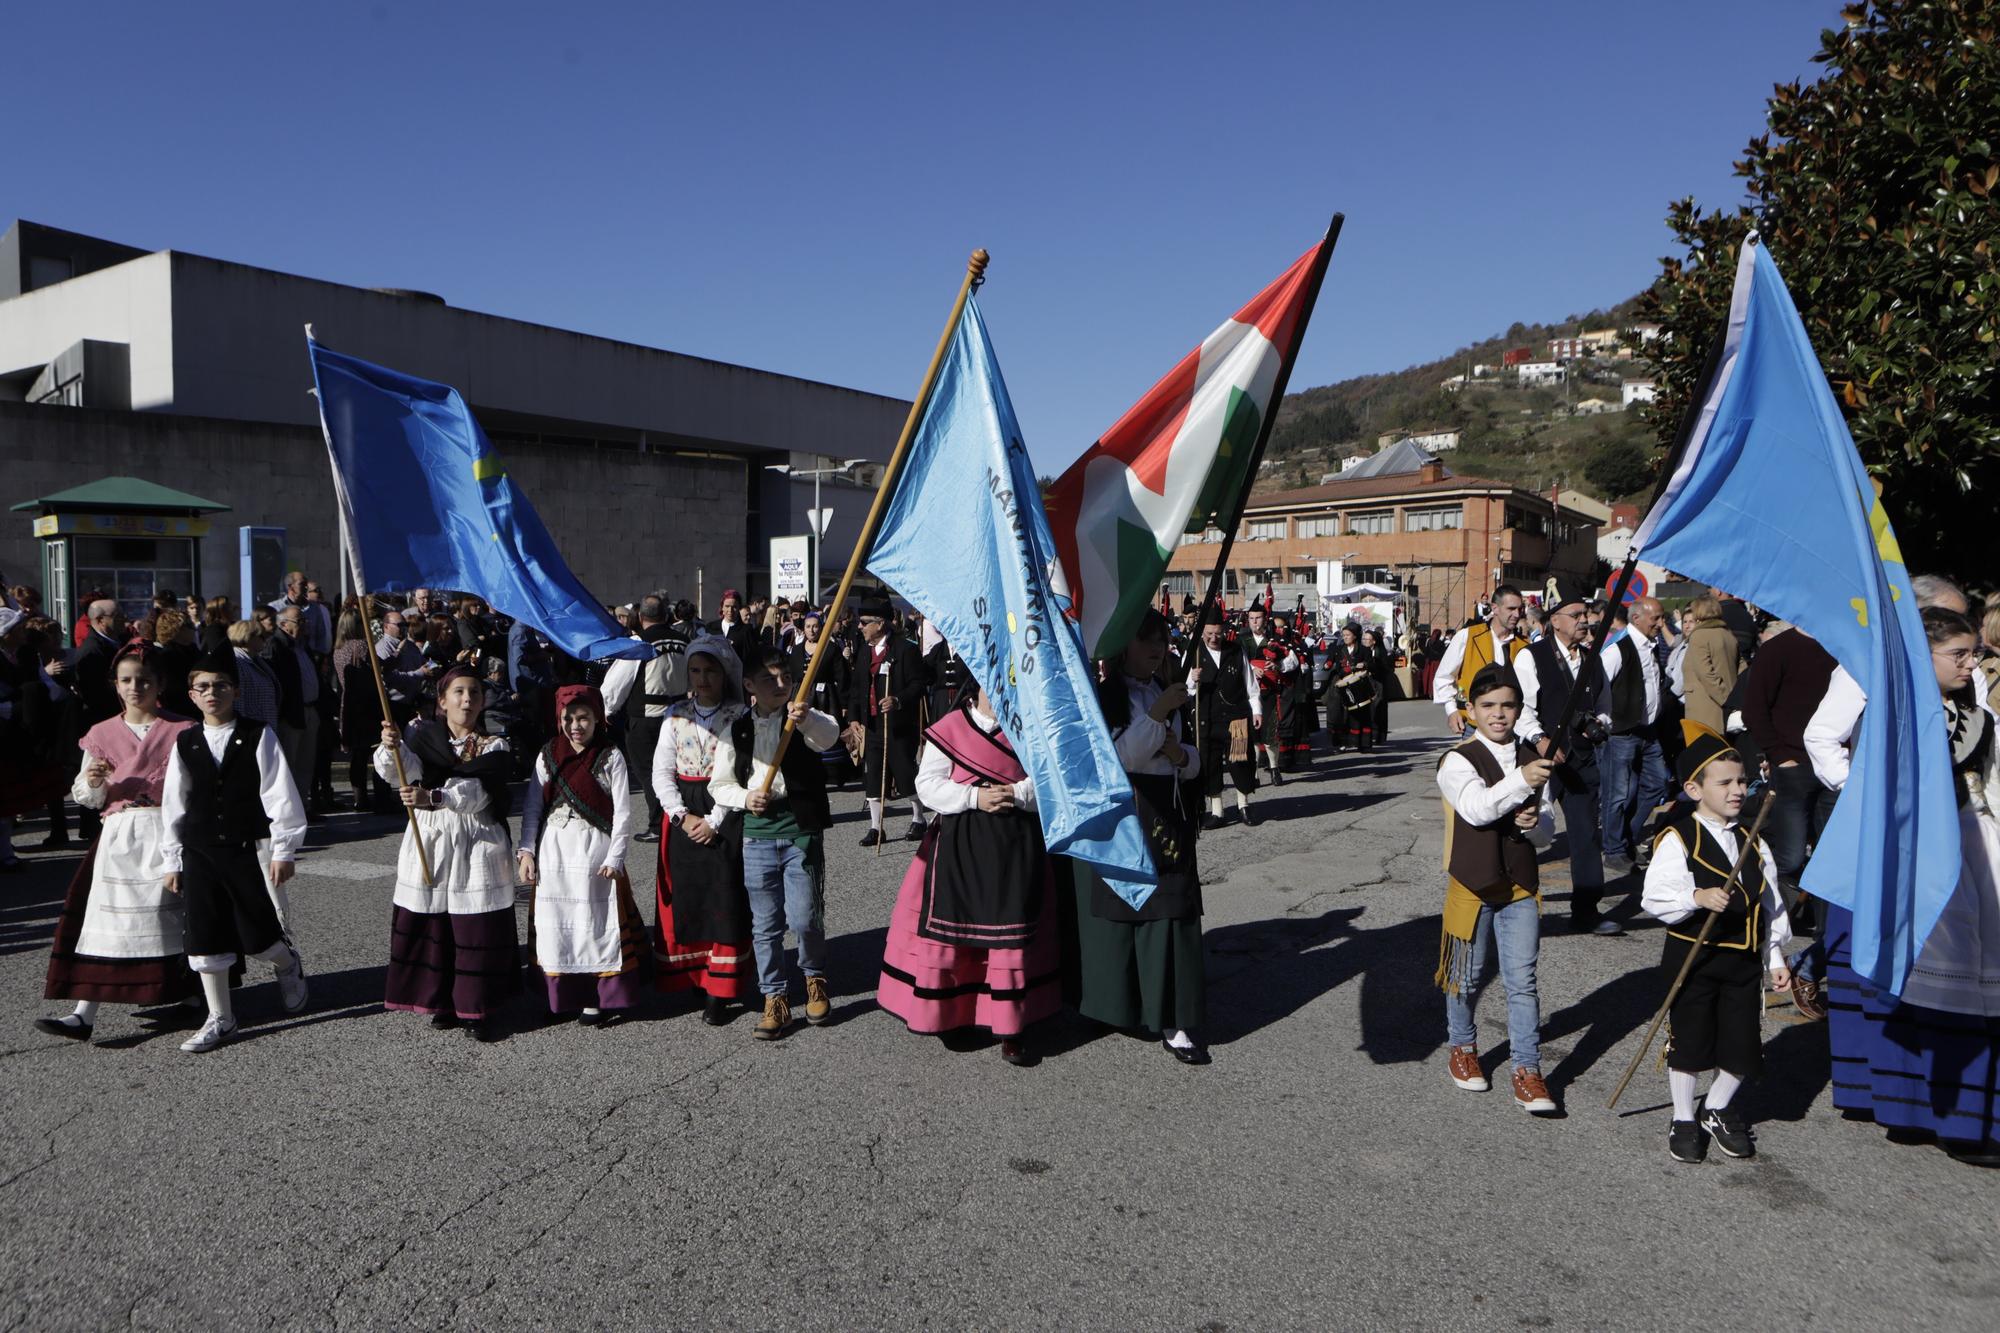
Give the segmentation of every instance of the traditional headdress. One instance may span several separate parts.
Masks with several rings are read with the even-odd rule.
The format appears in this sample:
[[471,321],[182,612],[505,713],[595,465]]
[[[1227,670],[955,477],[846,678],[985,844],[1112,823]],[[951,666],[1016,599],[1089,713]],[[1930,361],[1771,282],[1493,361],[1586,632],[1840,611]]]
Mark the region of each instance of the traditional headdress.
[[1685,745],[1677,760],[1676,770],[1679,781],[1684,784],[1697,782],[1705,767],[1716,760],[1725,758],[1740,761],[1740,754],[1723,736],[1701,723],[1684,719],[1681,723]]
[[559,687],[555,696],[556,716],[559,721],[572,704],[582,703],[591,709],[600,732],[606,725],[606,716],[604,700],[598,689],[589,685],[579,684]]
[[197,658],[190,669],[190,673],[211,673],[225,676],[235,683],[241,683],[235,650],[227,646],[219,646]]
[[879,618],[886,621],[891,618],[892,610],[886,599],[870,598],[860,601],[856,610],[857,617],[866,616]]
[[742,699],[742,669],[741,660],[726,638],[721,635],[703,631],[688,645],[685,656],[691,658],[698,655],[707,655],[722,668],[730,684],[729,698],[738,701]]

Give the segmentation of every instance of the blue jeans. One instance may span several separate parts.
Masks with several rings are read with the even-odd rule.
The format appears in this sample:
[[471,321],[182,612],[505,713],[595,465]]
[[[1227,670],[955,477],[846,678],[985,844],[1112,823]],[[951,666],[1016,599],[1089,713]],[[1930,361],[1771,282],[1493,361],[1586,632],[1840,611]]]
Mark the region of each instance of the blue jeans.
[[[1836,794],[1821,784],[1808,763],[1772,767],[1770,799],[1772,803],[1764,834],[1783,885],[1796,890],[1810,847],[1821,834],[1834,805]],[[1814,941],[1792,959],[1790,967],[1796,977],[1817,982],[1825,974],[1824,913],[1817,902],[1801,892],[1791,906],[1794,930],[1813,930]]]
[[1650,729],[1608,737],[1599,754],[1602,826],[1602,856],[1631,858],[1648,814],[1665,801],[1669,791],[1669,778],[1662,749],[1655,733]]
[[1454,1046],[1477,1046],[1473,1009],[1480,989],[1484,986],[1496,942],[1499,959],[1499,971],[1507,998],[1510,1057],[1515,1069],[1539,1070],[1539,1005],[1537,985],[1539,938],[1539,904],[1533,897],[1525,897],[1497,910],[1481,906],[1470,947],[1460,952],[1463,963],[1456,994],[1445,994],[1449,1039]]
[[783,994],[788,990],[783,943],[788,926],[798,937],[800,970],[808,977],[824,977],[823,860],[816,836],[805,850],[789,840],[746,838],[743,845],[746,887],[752,918],[752,941],[758,969],[760,992],[766,995]]

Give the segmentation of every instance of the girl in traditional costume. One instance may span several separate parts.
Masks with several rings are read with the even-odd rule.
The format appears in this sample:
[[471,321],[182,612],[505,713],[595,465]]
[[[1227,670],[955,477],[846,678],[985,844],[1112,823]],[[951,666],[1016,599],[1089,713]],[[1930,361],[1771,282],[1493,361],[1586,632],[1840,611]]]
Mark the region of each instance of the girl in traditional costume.
[[114,688],[123,706],[122,715],[99,722],[82,738],[83,761],[69,795],[79,806],[102,814],[101,833],[73,876],[57,926],[44,992],[46,999],[76,1001],[73,1014],[36,1020],[38,1030],[77,1041],[90,1038],[102,1001],[139,1006],[165,1004],[193,997],[198,988],[183,948],[183,913],[179,899],[164,888],[165,867],[160,854],[162,786],[177,736],[194,724],[189,719],[164,715],[159,708],[164,656],[156,646],[134,643],[119,651],[112,666]]
[[[1936,606],[1922,612],[1944,710],[1959,808],[1961,865],[1959,880],[1914,963],[1900,996],[1880,991],[1852,969],[1852,911],[1827,905],[1829,1017],[1833,1105],[1840,1110],[1866,1113],[1891,1130],[1933,1136],[1950,1154],[1976,1165],[2000,1165],[2000,752],[1994,716],[1983,706],[1973,674],[1979,640],[1971,620]],[[1845,742],[1858,719],[1863,696],[1841,670],[1805,735],[1817,775],[1837,790],[1847,778],[1847,756],[1830,757],[1825,738]]]
[[704,1020],[715,1026],[726,1021],[726,1004],[756,996],[754,956],[739,823],[715,803],[709,788],[717,742],[743,713],[740,658],[724,636],[704,631],[685,650],[689,694],[667,709],[653,760],[651,782],[664,812],[657,871],[656,986],[662,992],[697,989],[704,993]]
[[[447,1029],[464,1022],[480,1041],[496,1040],[495,1016],[520,983],[514,908],[514,867],[506,819],[512,763],[504,738],[482,735],[477,726],[484,701],[484,683],[471,667],[458,663],[439,676],[436,719],[413,723],[405,740],[399,740],[393,722],[384,720],[373,762],[377,775],[394,784],[398,746],[407,783],[399,789],[403,804],[417,812],[399,850],[385,1001],[387,1009],[430,1014],[432,1028]],[[427,883],[423,855],[427,855],[430,875]]]
[[537,960],[546,977],[550,1013],[580,1012],[585,1026],[610,1025],[616,1012],[638,1004],[638,974],[646,952],[645,931],[624,865],[630,824],[627,762],[616,746],[607,743],[602,697],[594,687],[574,685],[556,691],[559,735],[542,748],[527,788],[517,861],[521,881],[534,886],[532,917]]
[[1022,1040],[1028,1026],[1056,1012],[1061,1002],[1058,921],[1049,864],[1037,815],[1035,790],[981,690],[930,727],[915,786],[922,804],[942,816],[931,822],[901,886],[890,922],[877,1002],[916,1033],[937,1035],[976,1025],[1001,1037],[1001,1058],[1017,1066],[1033,1063]]
[[1196,853],[1198,789],[1189,785],[1200,773],[1199,751],[1182,737],[1181,714],[1189,693],[1180,680],[1163,688],[1157,677],[1167,653],[1165,618],[1148,609],[1120,659],[1109,662],[1099,697],[1121,762],[1130,779],[1147,844],[1159,876],[1158,887],[1138,909],[1129,905],[1086,863],[1073,860],[1075,947],[1069,970],[1069,995],[1081,1015],[1121,1030],[1159,1033],[1166,1051],[1185,1064],[1207,1064],[1210,1056],[1197,1036],[1205,1022],[1205,971],[1200,920],[1202,909]]

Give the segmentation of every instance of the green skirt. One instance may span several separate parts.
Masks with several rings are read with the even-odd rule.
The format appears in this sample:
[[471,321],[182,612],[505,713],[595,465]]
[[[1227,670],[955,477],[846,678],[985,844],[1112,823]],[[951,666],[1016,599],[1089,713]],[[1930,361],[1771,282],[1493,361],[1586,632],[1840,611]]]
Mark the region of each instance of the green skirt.
[[1093,873],[1085,864],[1069,861],[1070,875],[1059,877],[1066,901],[1061,912],[1069,939],[1065,941],[1066,999],[1084,1016],[1117,1029],[1162,1033],[1172,1028],[1198,1032],[1204,1026],[1206,1011],[1205,969],[1200,917],[1129,922],[1107,921],[1092,914]]

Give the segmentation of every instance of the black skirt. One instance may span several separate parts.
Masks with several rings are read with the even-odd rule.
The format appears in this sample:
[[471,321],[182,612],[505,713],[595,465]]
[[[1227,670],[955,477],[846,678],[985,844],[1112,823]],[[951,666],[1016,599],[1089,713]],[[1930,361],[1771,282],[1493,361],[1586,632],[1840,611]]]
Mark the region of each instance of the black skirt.
[[[679,940],[729,942],[750,938],[750,914],[745,882],[740,824],[733,824],[705,847],[688,836],[679,820],[671,820],[668,850],[674,937]],[[676,777],[677,786],[687,812],[704,818],[716,808],[706,781]]]
[[940,816],[927,836],[920,855],[926,859],[922,899],[917,934],[943,944],[989,948],[1026,948],[1042,913],[1047,861],[1038,815],[1020,809],[997,814],[973,810]]

